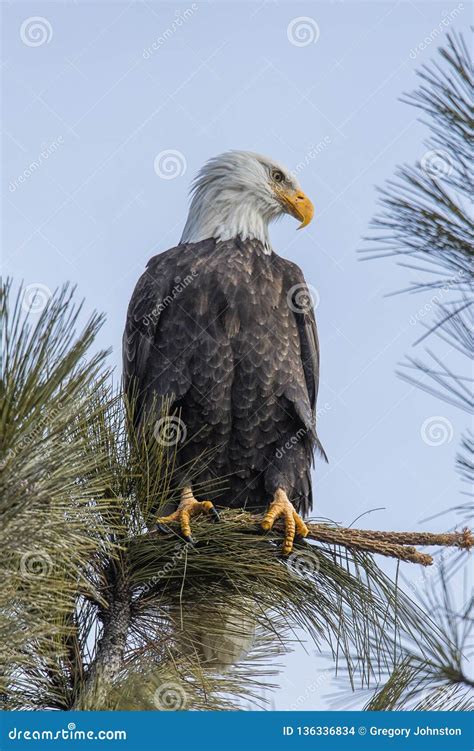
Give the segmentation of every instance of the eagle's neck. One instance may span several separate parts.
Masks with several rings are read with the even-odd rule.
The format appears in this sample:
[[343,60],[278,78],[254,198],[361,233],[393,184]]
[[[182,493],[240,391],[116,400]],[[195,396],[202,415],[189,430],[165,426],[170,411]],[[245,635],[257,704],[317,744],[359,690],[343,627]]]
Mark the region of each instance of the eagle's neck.
[[246,201],[241,195],[230,190],[223,190],[218,193],[202,192],[198,190],[193,197],[181,242],[198,242],[211,238],[221,241],[230,240],[239,237],[243,240],[251,239],[259,241],[267,254],[272,253],[268,230],[268,224],[272,217],[263,203],[259,205],[258,197],[250,196]]

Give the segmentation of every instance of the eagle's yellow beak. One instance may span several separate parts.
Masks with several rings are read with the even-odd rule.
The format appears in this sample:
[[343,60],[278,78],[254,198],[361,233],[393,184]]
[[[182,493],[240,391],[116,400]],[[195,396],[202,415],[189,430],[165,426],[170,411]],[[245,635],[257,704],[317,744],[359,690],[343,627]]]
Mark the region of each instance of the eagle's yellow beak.
[[298,228],[299,229],[306,227],[311,221],[314,214],[314,206],[308,197],[301,191],[292,191],[291,193],[285,192],[281,192],[281,198],[289,213],[296,218],[302,222]]

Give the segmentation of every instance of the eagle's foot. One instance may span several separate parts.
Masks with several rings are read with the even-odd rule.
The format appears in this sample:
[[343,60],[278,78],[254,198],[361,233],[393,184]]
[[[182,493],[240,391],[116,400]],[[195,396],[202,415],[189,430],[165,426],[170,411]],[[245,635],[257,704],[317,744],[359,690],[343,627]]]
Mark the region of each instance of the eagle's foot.
[[285,491],[279,488],[275,493],[271,504],[261,523],[262,528],[267,531],[273,527],[274,523],[279,517],[283,516],[285,524],[285,535],[282,548],[282,553],[286,556],[290,554],[293,548],[295,533],[302,537],[306,537],[309,531],[305,523],[297,513],[293,505],[289,500]]
[[206,511],[211,514],[215,521],[219,521],[219,515],[211,501],[197,501],[194,496],[190,487],[185,487],[182,492],[180,503],[176,511],[169,515],[164,517],[159,517],[156,521],[159,530],[162,526],[174,522],[179,522],[182,535],[185,541],[192,544],[194,543],[191,533],[191,528],[190,521],[191,517]]

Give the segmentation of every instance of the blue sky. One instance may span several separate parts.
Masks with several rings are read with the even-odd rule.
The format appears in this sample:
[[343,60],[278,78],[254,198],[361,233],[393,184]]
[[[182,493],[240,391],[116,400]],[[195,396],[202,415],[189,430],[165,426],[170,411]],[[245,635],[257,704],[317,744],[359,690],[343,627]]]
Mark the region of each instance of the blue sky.
[[[394,370],[420,334],[430,296],[383,296],[408,284],[414,274],[388,261],[361,262],[357,253],[376,207],[376,190],[401,162],[412,163],[425,155],[426,128],[418,122],[418,113],[398,100],[401,94],[416,87],[415,69],[430,60],[447,29],[468,29],[468,3],[404,2],[195,2],[38,2],[3,3],[2,244],[4,268],[16,278],[50,291],[68,279],[76,283],[89,311],[95,308],[108,314],[98,344],[112,348],[111,362],[120,369],[120,344],[127,304],[136,281],[151,256],[177,243],[187,214],[189,181],[206,159],[230,148],[260,151],[296,170],[303,188],[316,205],[312,226],[296,234],[296,223],[289,217],[271,229],[274,250],[298,263],[316,292],[322,363],[319,432],[331,462],[317,464],[315,472],[315,514],[348,525],[362,513],[381,508],[358,523],[382,529],[419,529],[421,521],[458,501],[460,484],[452,466],[465,420],[461,413],[397,379]],[[275,707],[324,708],[327,681],[318,681],[320,661],[299,650],[288,659]],[[439,446],[423,440],[422,426],[433,418],[448,428]],[[453,522],[443,517],[423,524],[426,529],[441,530]],[[167,166],[177,174],[164,172],[162,152],[180,152]]]

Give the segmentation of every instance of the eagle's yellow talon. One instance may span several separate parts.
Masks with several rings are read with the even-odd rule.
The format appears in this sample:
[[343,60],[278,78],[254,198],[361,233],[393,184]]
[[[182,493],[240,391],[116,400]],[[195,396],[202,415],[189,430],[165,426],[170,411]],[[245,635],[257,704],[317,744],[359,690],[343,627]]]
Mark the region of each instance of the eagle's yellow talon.
[[212,502],[208,501],[203,501],[202,503],[201,501],[201,506],[204,510],[209,511],[213,508],[214,508]]
[[307,526],[301,518],[295,511],[293,515],[296,527],[296,532],[299,536],[304,537],[308,536],[309,530]]
[[182,492],[180,503],[176,511],[169,515],[164,517],[160,517],[156,520],[158,525],[168,524],[172,522],[179,521],[183,537],[188,541],[192,541],[190,521],[191,517],[203,512],[210,512],[214,517],[218,519],[218,514],[211,501],[197,501],[194,497],[191,488],[185,487]]
[[275,522],[280,516],[284,516],[285,520],[285,535],[282,548],[283,555],[287,556],[292,552],[295,535],[296,533],[303,537],[307,536],[309,530],[294,508],[285,491],[279,489],[274,493],[274,498],[266,514],[261,523],[262,528],[266,531],[270,530]]

